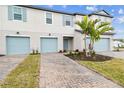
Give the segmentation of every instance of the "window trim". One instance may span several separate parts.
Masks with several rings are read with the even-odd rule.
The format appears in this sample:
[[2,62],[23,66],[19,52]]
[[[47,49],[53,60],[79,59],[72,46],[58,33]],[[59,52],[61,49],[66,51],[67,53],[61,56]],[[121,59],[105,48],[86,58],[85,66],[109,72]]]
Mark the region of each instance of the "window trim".
[[[53,13],[51,12],[45,12],[45,24],[52,25],[53,23]],[[52,18],[52,23],[51,24],[47,23],[47,19],[46,21],[47,17],[46,14],[49,13],[52,15],[51,20]]]
[[[23,21],[23,11],[22,7],[14,6],[12,8],[12,13],[13,21]],[[18,20],[14,19],[14,14],[18,14],[16,13],[14,13],[14,8],[20,8],[21,10],[21,18],[22,16],[21,20]]]
[[[67,15],[63,15],[64,17],[63,21],[64,20],[63,22],[65,23],[63,23],[65,28],[66,27],[73,27],[73,16]],[[70,21],[70,25],[66,25],[66,21]],[[66,20],[66,17],[71,17],[69,19],[71,20]]]

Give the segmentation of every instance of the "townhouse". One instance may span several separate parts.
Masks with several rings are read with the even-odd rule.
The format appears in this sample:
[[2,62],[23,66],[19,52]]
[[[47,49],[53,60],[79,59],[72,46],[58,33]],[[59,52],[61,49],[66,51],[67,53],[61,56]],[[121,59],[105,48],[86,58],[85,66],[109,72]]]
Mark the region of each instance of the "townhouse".
[[[80,28],[75,24],[76,21],[80,21],[85,14],[77,13],[70,13],[59,11],[48,9],[43,8],[39,8],[35,6],[26,6],[22,5],[18,6],[16,5],[10,6],[4,5],[6,6],[0,6],[0,54],[3,55],[8,55],[23,54],[27,54],[31,52],[33,51],[31,50],[37,50],[42,53],[45,53],[58,52],[61,50],[74,50],[78,49],[82,51],[84,47],[84,42],[83,35]],[[113,32],[109,31],[101,35],[102,39],[95,43],[94,48],[97,51],[111,51],[112,49],[112,40]],[[88,15],[90,19],[100,19],[103,21],[112,22],[112,18],[113,18],[110,14],[103,10],[101,10]],[[87,35],[87,47],[89,43],[89,38]]]

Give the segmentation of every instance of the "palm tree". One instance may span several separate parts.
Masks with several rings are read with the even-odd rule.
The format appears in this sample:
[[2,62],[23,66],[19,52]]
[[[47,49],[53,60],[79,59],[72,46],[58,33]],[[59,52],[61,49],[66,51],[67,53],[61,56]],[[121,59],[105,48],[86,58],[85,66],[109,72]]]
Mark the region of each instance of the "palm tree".
[[91,43],[90,41],[91,46],[91,50],[93,50],[94,43],[99,40],[100,40],[101,37],[100,36],[104,33],[110,31],[114,30],[113,29],[110,25],[112,25],[108,22],[101,22],[100,20],[96,19],[97,20],[92,20],[90,23],[90,29],[89,27],[90,33],[89,32],[90,39]]
[[81,28],[82,32],[84,34],[84,38],[85,48],[86,51],[86,35],[90,34],[89,33],[89,25],[91,22],[88,18],[88,16],[84,16],[82,20],[81,21],[77,21],[76,24]]

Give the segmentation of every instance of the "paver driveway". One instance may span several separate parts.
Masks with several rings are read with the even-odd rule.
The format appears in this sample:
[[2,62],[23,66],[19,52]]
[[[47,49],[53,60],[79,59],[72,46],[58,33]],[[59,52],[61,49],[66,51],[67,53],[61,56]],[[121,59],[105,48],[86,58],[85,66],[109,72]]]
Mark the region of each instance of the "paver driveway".
[[55,88],[59,87],[60,88],[70,88],[93,87],[107,87],[105,88],[112,87],[120,87],[120,86],[107,79],[100,75],[90,70],[83,66],[82,66],[70,59],[61,54],[43,54],[41,58],[41,62],[40,79],[40,87],[46,87]]
[[14,66],[17,66],[21,61],[22,63],[22,60],[27,56],[23,55],[17,55],[15,56],[6,56],[0,57],[0,80],[4,79],[7,74],[13,69],[16,67]]

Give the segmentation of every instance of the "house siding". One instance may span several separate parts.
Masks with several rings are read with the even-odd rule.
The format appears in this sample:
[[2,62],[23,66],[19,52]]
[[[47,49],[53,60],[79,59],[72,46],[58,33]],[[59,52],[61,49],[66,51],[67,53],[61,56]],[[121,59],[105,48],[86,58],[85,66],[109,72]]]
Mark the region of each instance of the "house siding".
[[[0,20],[0,54],[5,54],[5,56],[7,52],[6,49],[6,37],[9,36],[29,36],[30,38],[30,44],[31,52],[33,49],[41,51],[40,46],[40,37],[57,37],[58,39],[58,51],[61,50],[63,50],[63,37],[65,36],[69,37],[73,37],[73,50],[78,49],[82,51],[84,47],[83,39],[83,35],[81,33],[77,32],[75,32],[75,29],[80,29],[77,25],[69,26],[63,26],[63,14],[54,12],[50,12],[52,13],[52,24],[46,24],[46,11],[34,9],[23,7],[26,8],[26,14],[27,14],[25,22],[21,21],[13,20],[8,20],[8,6],[0,6],[0,13],[1,11]],[[83,15],[69,15],[73,17],[74,24],[77,21],[82,20]],[[112,35],[108,35],[107,37],[111,39],[112,37]],[[112,45],[112,39],[111,41],[111,47]],[[16,33],[19,32],[19,34]],[[64,15],[66,15],[65,13]]]

